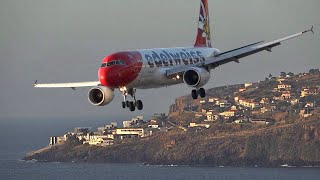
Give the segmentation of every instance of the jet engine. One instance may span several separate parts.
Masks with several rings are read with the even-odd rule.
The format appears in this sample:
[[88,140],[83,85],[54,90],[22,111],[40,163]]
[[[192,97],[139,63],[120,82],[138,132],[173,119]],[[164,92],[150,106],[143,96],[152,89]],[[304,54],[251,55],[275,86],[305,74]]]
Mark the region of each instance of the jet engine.
[[210,79],[210,75],[208,71],[202,68],[194,67],[193,67],[188,70],[184,72],[183,77],[183,79],[184,83],[191,87],[201,87],[206,84],[209,80]]
[[98,106],[104,106],[108,104],[112,101],[114,97],[114,93],[113,90],[107,87],[103,86],[98,86],[89,90],[88,97],[89,102],[93,105]]

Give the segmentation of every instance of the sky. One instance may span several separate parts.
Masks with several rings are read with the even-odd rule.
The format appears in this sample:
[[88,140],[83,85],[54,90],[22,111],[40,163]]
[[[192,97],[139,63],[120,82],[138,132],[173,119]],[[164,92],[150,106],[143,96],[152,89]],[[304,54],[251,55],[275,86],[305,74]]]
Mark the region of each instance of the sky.
[[[75,91],[68,89],[34,89],[33,84],[36,79],[40,83],[51,83],[89,81],[96,81],[98,68],[102,59],[108,54],[119,51],[143,48],[150,48],[184,46],[192,46],[195,40],[199,10],[199,0],[96,0],[92,1],[82,0],[0,0],[0,120],[6,118],[106,118],[120,119],[133,117],[139,114],[150,115],[156,112],[167,113],[170,104],[174,103],[174,98],[190,93],[192,89],[183,84],[166,88],[143,90],[137,90],[137,98],[144,102],[144,110],[133,112],[121,107],[122,96],[119,91],[115,90],[115,97],[112,103],[103,107],[92,106],[87,99],[88,88],[79,89]],[[273,49],[272,53],[264,52],[242,59],[240,64],[230,63],[213,70],[211,79],[205,88],[264,80],[269,74],[278,75],[281,71],[298,73],[307,71],[311,68],[320,68],[320,0],[314,0],[209,0],[211,33],[214,46],[222,51],[229,50],[261,40],[272,40],[305,30],[316,24],[315,35],[310,34],[284,43],[280,46]]]

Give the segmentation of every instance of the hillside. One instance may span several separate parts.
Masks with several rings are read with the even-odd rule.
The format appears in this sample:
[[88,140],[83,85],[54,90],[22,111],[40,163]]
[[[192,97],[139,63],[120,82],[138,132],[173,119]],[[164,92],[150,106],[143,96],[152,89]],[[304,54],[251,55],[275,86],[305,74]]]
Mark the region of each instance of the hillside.
[[171,131],[142,139],[136,139],[126,143],[108,147],[101,147],[84,145],[70,141],[62,145],[56,146],[38,153],[31,154],[24,159],[26,160],[36,159],[40,161],[52,161],[69,162],[73,161],[80,162],[87,162],[138,163],[161,164],[195,165],[218,166],[255,166],[255,165],[268,167],[279,166],[283,164],[288,164],[298,166],[320,165],[320,124],[319,120],[310,120],[308,121],[301,121],[293,124],[249,130],[252,128],[242,125],[221,125],[201,132],[187,133],[180,131]]
[[[320,71],[316,69],[311,73],[302,73],[295,75],[291,73],[283,73],[278,77],[270,76],[263,81],[252,83],[219,87],[208,90],[206,98],[194,100],[188,95],[176,99],[175,104],[171,105],[168,116],[162,115],[157,118],[148,121],[136,126],[129,127],[129,131],[135,128],[144,128],[145,132],[152,131],[151,135],[147,134],[140,136],[125,138],[121,136],[114,136],[116,129],[107,131],[107,135],[114,137],[112,140],[108,139],[109,145],[104,146],[84,144],[84,141],[90,140],[90,136],[86,137],[81,134],[74,134],[61,143],[28,154],[24,159],[29,160],[35,159],[44,162],[58,161],[63,162],[95,162],[163,164],[218,166],[252,166],[277,167],[286,164],[294,166],[320,166]],[[148,128],[149,125],[154,125],[157,129]],[[96,133],[91,132],[92,139]]]

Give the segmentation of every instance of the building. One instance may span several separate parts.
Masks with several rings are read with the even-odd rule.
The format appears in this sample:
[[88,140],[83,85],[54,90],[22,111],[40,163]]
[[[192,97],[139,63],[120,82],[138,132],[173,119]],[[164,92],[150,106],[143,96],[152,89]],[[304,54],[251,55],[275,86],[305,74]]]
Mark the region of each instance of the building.
[[55,136],[53,136],[49,138],[49,145],[52,146],[56,144],[60,144],[66,141],[67,140],[67,136],[66,135],[61,137]]
[[151,128],[155,129],[159,127],[160,126],[156,124],[152,124],[147,126],[150,128]]
[[305,107],[305,108],[300,110],[300,113],[299,113],[301,117],[307,118],[313,116],[314,112],[313,114],[314,109],[313,108]]
[[100,146],[109,146],[114,144],[114,143],[113,139],[109,138],[109,136],[103,135],[87,135],[87,137],[85,141],[83,141],[83,144],[86,144]]
[[206,113],[206,117],[208,117],[203,121],[216,121],[219,117],[218,113],[210,111]]
[[127,128],[131,127],[131,125],[132,121],[123,121],[123,128]]
[[270,124],[270,121],[267,119],[262,118],[260,119],[250,119],[249,121],[254,124],[257,124],[266,125]]
[[209,127],[210,129],[210,125],[208,124],[200,124],[194,123],[190,123],[189,127],[191,128],[196,127],[204,127],[208,129]]
[[218,105],[222,108],[226,108],[231,107],[231,103],[226,102],[222,102]]
[[236,113],[236,111],[225,111],[221,113],[219,113],[220,116],[229,117],[234,117]]
[[144,129],[142,128],[124,128],[120,129],[115,129],[117,130],[113,133],[118,136],[122,139],[126,138],[139,137],[144,137]]
[[301,101],[299,99],[295,98],[291,100],[291,105],[294,105],[299,103]]
[[262,104],[269,104],[270,102],[269,98],[262,98],[259,103]]
[[318,95],[319,93],[319,89],[317,88],[303,88],[303,91],[302,89],[300,97],[305,97],[311,95]]
[[246,83],[244,84],[245,88],[249,87],[253,85],[252,83]]
[[209,98],[208,102],[213,103],[214,103],[214,102],[219,100],[219,98]]
[[291,90],[291,85],[287,84],[279,84],[278,87],[279,90],[283,89],[287,90]]
[[281,98],[283,100],[291,99],[291,95],[290,91],[284,91],[283,93],[282,91]]

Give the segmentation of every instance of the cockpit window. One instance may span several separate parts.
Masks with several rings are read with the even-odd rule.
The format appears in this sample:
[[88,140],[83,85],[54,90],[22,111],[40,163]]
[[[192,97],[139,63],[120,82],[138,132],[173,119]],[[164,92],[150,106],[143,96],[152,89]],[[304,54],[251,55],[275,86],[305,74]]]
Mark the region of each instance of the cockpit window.
[[116,61],[110,61],[112,62],[108,62],[107,65],[108,66],[112,66],[116,64]]
[[106,63],[102,63],[101,68],[102,66],[102,68],[107,66],[107,64]]
[[112,61],[105,63],[104,62],[101,66],[103,69],[103,67],[107,67],[115,65],[125,65],[125,62],[121,60],[114,60],[116,61]]

